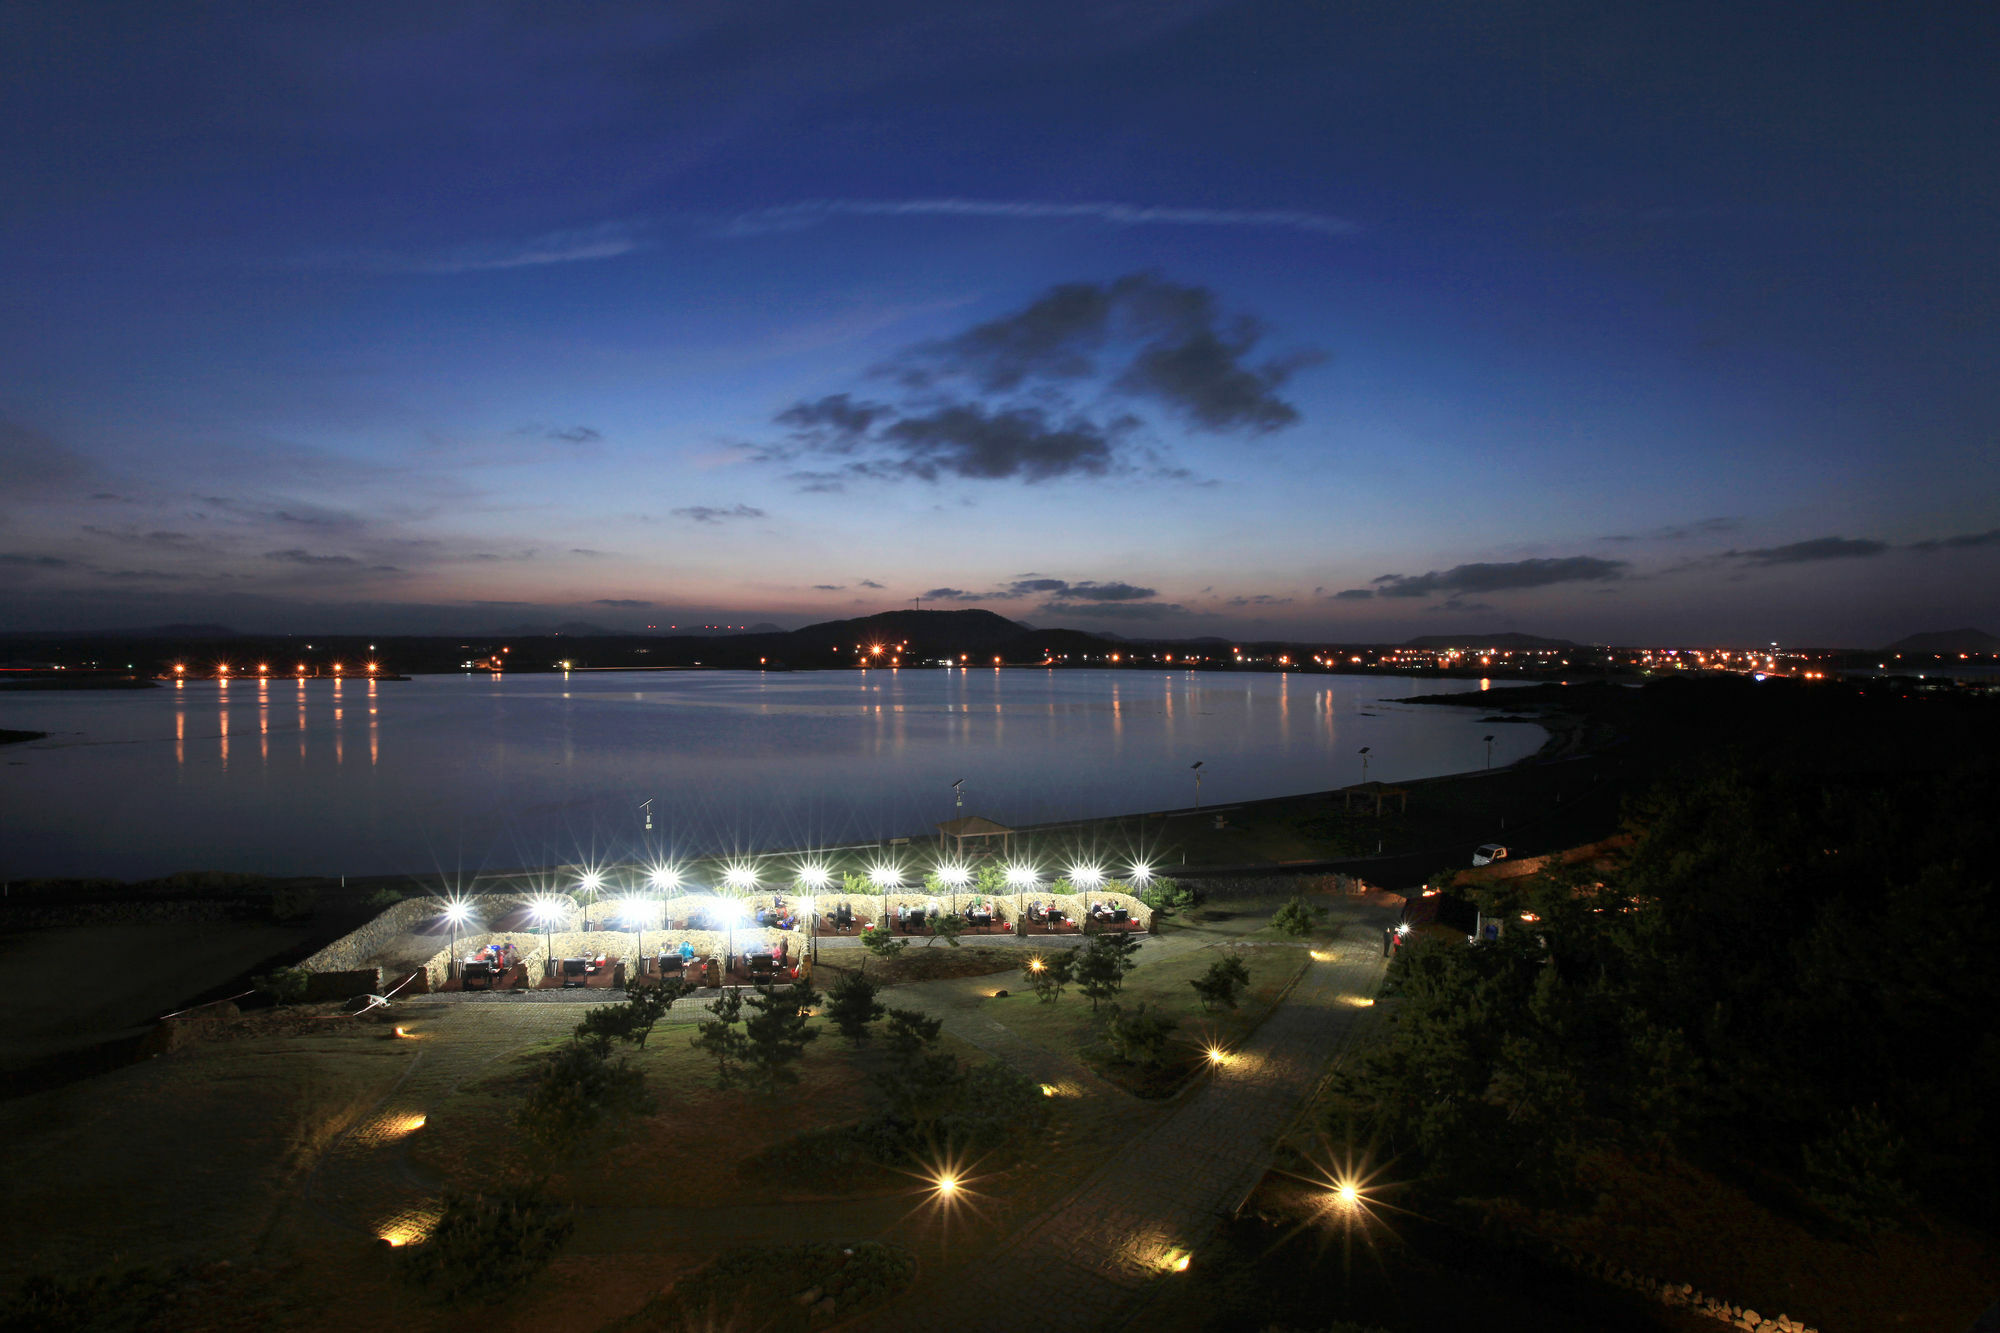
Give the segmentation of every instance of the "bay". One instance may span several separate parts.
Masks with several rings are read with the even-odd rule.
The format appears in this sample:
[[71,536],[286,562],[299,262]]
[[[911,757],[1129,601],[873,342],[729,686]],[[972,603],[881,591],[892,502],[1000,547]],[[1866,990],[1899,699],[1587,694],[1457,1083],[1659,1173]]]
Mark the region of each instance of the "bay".
[[[0,748],[0,876],[97,876],[134,879],[189,869],[304,874],[462,873],[615,859],[743,853],[934,835],[934,822],[972,813],[1017,825],[1191,806],[1196,794],[1191,764],[1201,762],[1203,806],[1340,787],[1362,780],[1361,747],[1369,747],[1367,777],[1397,782],[1483,767],[1490,733],[1495,767],[1532,753],[1546,738],[1540,726],[1484,723],[1478,709],[1404,707],[1385,700],[1486,687],[1485,682],[1371,676],[1012,669],[825,672],[606,672],[420,677],[405,681],[193,681],[151,691],[33,693],[0,697],[0,726],[49,732],[48,739]],[[964,778],[962,808],[950,784]]]

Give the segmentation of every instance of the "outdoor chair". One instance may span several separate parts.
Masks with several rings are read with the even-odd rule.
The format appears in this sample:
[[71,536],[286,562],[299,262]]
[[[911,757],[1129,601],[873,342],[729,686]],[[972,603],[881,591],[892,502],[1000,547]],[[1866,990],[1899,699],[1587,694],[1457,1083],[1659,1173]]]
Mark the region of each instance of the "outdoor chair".
[[661,976],[679,976],[683,971],[686,960],[677,954],[668,954],[659,956],[658,963],[658,971]]

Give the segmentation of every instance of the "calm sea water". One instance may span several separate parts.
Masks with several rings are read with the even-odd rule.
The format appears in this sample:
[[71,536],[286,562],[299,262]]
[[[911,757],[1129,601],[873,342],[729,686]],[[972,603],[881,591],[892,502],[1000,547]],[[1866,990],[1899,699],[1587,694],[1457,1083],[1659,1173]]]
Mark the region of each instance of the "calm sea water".
[[[10,877],[103,875],[129,879],[194,868],[312,875],[474,871],[662,852],[687,855],[824,845],[927,833],[956,812],[951,783],[964,778],[964,812],[1018,824],[1189,806],[1196,796],[1190,765],[1201,760],[1203,806],[1329,788],[1361,780],[1360,746],[1370,746],[1368,777],[1397,781],[1483,767],[1489,733],[1496,767],[1534,751],[1546,737],[1538,726],[1483,724],[1479,710],[1400,707],[1381,699],[1478,688],[1475,683],[1383,677],[1014,670],[795,673],[605,673],[417,678],[409,681],[193,682],[153,691],[0,695],[0,726],[50,732],[46,740],[0,749],[0,873]],[[641,803],[651,798],[654,831],[644,832]]]

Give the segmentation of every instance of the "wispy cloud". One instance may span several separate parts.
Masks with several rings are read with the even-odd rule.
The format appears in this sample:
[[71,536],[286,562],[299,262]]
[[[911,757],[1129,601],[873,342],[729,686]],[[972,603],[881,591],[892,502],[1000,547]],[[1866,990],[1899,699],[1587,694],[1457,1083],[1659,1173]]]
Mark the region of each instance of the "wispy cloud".
[[946,197],[896,200],[835,199],[808,200],[741,214],[730,223],[724,234],[742,236],[801,230],[841,216],[990,218],[1035,221],[1091,221],[1114,226],[1147,226],[1151,225],[1279,229],[1333,237],[1351,236],[1363,230],[1356,222],[1336,216],[1302,210],[1251,210],[1149,205],[1109,201],[1062,202],[1041,200],[997,200]]
[[1837,536],[1831,536],[1792,543],[1775,547],[1725,551],[1722,558],[1746,561],[1754,565],[1767,566],[1816,562],[1835,559],[1869,558],[1883,554],[1891,549],[1887,543],[1872,539],[1853,539]]
[[762,509],[740,503],[730,507],[700,506],[681,507],[670,511],[673,515],[704,524],[717,524],[734,520],[760,519],[766,516]]

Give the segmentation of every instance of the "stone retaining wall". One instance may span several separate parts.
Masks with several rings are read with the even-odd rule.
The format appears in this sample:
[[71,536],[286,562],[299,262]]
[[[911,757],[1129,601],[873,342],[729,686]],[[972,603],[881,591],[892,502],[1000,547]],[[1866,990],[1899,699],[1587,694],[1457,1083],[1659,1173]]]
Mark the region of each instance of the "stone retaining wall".
[[1559,1245],[1550,1245],[1557,1259],[1565,1265],[1605,1282],[1634,1292],[1672,1308],[1684,1309],[1693,1314],[1727,1324],[1747,1333],[1819,1333],[1802,1321],[1792,1319],[1787,1315],[1766,1316],[1753,1309],[1699,1292],[1689,1283],[1671,1283],[1634,1273],[1600,1258],[1580,1253]]
[[313,954],[298,965],[303,970],[314,973],[332,973],[356,970],[372,964],[384,956],[404,956],[429,954],[432,946],[428,940],[413,946],[409,944],[417,927],[435,919],[444,909],[443,900],[425,896],[403,900],[389,907],[372,920]]

